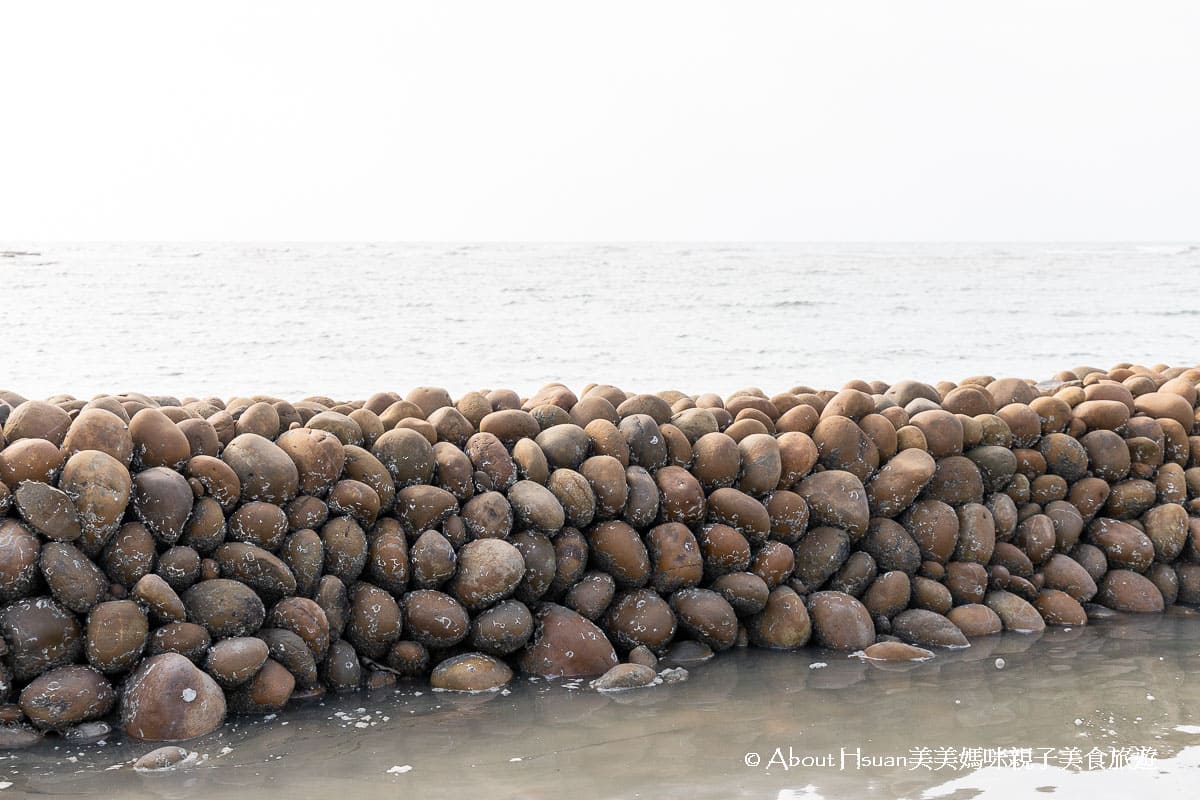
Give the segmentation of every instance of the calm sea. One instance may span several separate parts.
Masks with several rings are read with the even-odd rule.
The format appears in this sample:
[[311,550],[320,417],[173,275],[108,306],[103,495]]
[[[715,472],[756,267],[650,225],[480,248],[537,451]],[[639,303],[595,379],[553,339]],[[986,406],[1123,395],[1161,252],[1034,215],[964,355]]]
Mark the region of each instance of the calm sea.
[[295,399],[315,393],[357,399],[376,391],[439,384],[457,393],[505,385],[527,394],[548,381],[613,383],[627,390],[729,391],[753,385],[772,393],[799,384],[836,388],[851,378],[949,380],[982,373],[1042,378],[1080,363],[1105,367],[1119,361],[1193,363],[1200,361],[1200,245],[1178,244],[58,244],[0,243],[3,367],[0,385],[32,397],[134,390],[181,395],[265,393]]

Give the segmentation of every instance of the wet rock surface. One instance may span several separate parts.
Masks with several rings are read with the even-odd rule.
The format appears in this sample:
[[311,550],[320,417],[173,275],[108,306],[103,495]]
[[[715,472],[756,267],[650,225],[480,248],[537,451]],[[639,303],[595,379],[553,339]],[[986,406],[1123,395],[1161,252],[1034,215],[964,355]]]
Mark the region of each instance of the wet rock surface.
[[156,740],[185,739],[215,729],[228,713],[271,714],[297,698],[418,677],[446,690],[473,691],[503,687],[518,673],[547,678],[597,678],[598,688],[652,685],[655,662],[701,663],[739,645],[785,650],[817,646],[885,662],[909,660],[996,634],[1083,626],[1105,610],[1144,615],[1200,603],[1200,370],[1123,364],[1108,370],[1080,368],[1043,383],[985,376],[940,385],[855,383],[835,392],[800,386],[771,397],[753,388],[730,395],[627,394],[612,386],[547,387],[527,401],[508,391],[475,392],[458,400],[427,386],[405,398],[383,392],[366,400],[114,396],[36,401],[6,391],[0,471],[0,705],[13,709],[4,729],[14,745],[117,716],[126,735]]

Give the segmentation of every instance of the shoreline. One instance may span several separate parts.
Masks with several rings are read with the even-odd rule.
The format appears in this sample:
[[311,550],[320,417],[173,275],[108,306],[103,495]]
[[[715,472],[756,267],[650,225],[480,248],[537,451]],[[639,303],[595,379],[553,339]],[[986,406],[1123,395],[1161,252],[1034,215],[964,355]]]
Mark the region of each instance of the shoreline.
[[[274,718],[242,717],[183,747],[197,758],[170,771],[136,773],[132,764],[159,745],[120,737],[68,749],[45,746],[0,755],[0,779],[14,781],[11,791],[66,798],[86,789],[129,798],[175,797],[264,798],[281,789],[306,800],[350,781],[365,798],[386,798],[401,790],[425,797],[454,797],[473,782],[486,781],[496,797],[525,797],[553,786],[563,773],[605,780],[607,797],[694,792],[698,798],[728,797],[732,787],[774,797],[783,791],[830,800],[860,796],[863,779],[892,796],[918,797],[951,784],[989,791],[1029,791],[1049,784],[1065,794],[1098,781],[1155,780],[1184,788],[1199,740],[1195,687],[1174,678],[1200,646],[1195,615],[1124,616],[1069,631],[1051,628],[1040,634],[1002,634],[978,640],[974,649],[943,652],[934,661],[910,664],[866,663],[834,651],[737,650],[692,667],[691,681],[642,693],[605,694],[565,686],[563,681],[516,681],[508,694],[467,695],[429,692],[413,682],[296,705]],[[1022,747],[1054,749],[1050,767],[1023,770],[1007,766],[982,770],[973,763],[942,769],[877,766],[766,768],[775,747],[798,756],[858,748],[877,758],[919,757],[920,748],[995,751]],[[1153,772],[1121,764],[1059,766],[1060,752],[1156,747]],[[890,695],[905,700],[880,719],[878,702]],[[753,769],[742,762],[747,751],[761,752],[763,764]],[[1136,688],[1123,678],[1131,668],[1144,677]]]
[[784,650],[816,646],[895,664],[938,658],[996,632],[1084,626],[1104,609],[1149,613],[1200,602],[1200,437],[1195,434],[1198,369],[1119,365],[1111,370],[1064,371],[1048,383],[986,377],[945,384],[852,382],[838,391],[798,386],[770,398],[754,390],[729,395],[629,395],[612,386],[547,386],[528,399],[506,390],[460,397],[429,387],[347,403],[316,397],[293,403],[267,397],[198,400],[128,395],[35,401],[1,391],[0,508],[2,675],[6,738],[17,745],[112,718],[134,739],[184,740],[213,731],[231,714],[277,714],[289,701],[419,677],[438,689],[469,692],[501,689],[518,674],[592,681],[598,691],[633,689],[687,678],[658,661],[698,659],[741,645]]

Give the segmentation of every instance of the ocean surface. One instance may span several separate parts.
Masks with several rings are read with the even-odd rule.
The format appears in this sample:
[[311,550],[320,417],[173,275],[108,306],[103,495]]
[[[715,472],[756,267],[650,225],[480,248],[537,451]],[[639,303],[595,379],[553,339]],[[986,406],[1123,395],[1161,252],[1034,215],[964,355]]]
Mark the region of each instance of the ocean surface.
[[1200,362],[1200,245],[1186,244],[50,244],[0,242],[0,299],[4,360],[0,386],[33,397],[132,390],[182,396],[268,394],[294,399],[321,393],[345,400],[422,385],[443,385],[453,394],[505,385],[525,395],[554,380],[578,389],[589,382],[610,383],[631,391],[728,392],[754,385],[772,394],[799,384],[836,389],[852,378],[950,380],[981,374],[1050,378],[1056,371],[1084,364],[1106,367],[1119,361],[1182,363]]

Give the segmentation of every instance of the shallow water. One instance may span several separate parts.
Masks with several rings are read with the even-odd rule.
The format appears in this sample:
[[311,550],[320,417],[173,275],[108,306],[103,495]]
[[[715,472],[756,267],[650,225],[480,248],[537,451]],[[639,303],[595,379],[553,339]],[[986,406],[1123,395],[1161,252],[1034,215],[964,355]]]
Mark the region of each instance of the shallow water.
[[798,384],[837,388],[852,378],[942,380],[986,373],[1041,378],[1082,363],[1106,367],[1118,361],[1193,363],[1200,316],[1193,294],[1200,277],[1200,246],[1184,244],[626,244],[3,244],[0,249],[37,254],[0,258],[0,299],[4,306],[4,387],[35,397],[133,390],[181,395],[269,393],[293,399],[321,393],[345,399],[421,385],[443,385],[453,393],[502,385],[529,394],[545,383],[559,380],[578,390],[588,382],[609,382],[631,391],[728,392],[754,384],[772,394]]
[[[1135,788],[1156,797],[1191,796],[1200,768],[1200,614],[1177,612],[1165,616],[1117,618],[1070,630],[1049,629],[1042,635],[1007,634],[977,640],[965,651],[939,651],[934,661],[916,664],[877,664],[814,648],[798,653],[734,650],[690,669],[689,681],[605,696],[577,684],[517,681],[506,694],[460,695],[424,691],[412,686],[328,698],[319,704],[289,708],[273,719],[242,718],[211,735],[186,744],[203,758],[193,767],[163,774],[135,774],[130,762],[157,745],[111,738],[106,744],[54,749],[52,740],[34,750],[0,756],[0,776],[14,784],[0,796],[70,797],[86,793],[118,798],[328,798],[458,797],[558,798],[574,790],[586,798],[1019,797],[1051,792],[1058,797],[1109,797]],[[1002,766],[979,767],[979,760],[1003,749],[1030,748],[1033,767],[1015,768],[1010,754]],[[770,764],[789,757],[831,760],[811,767]],[[907,765],[880,766],[886,757],[911,759]],[[749,753],[759,754],[759,767],[746,766]],[[1125,763],[1141,747],[1142,761]]]

